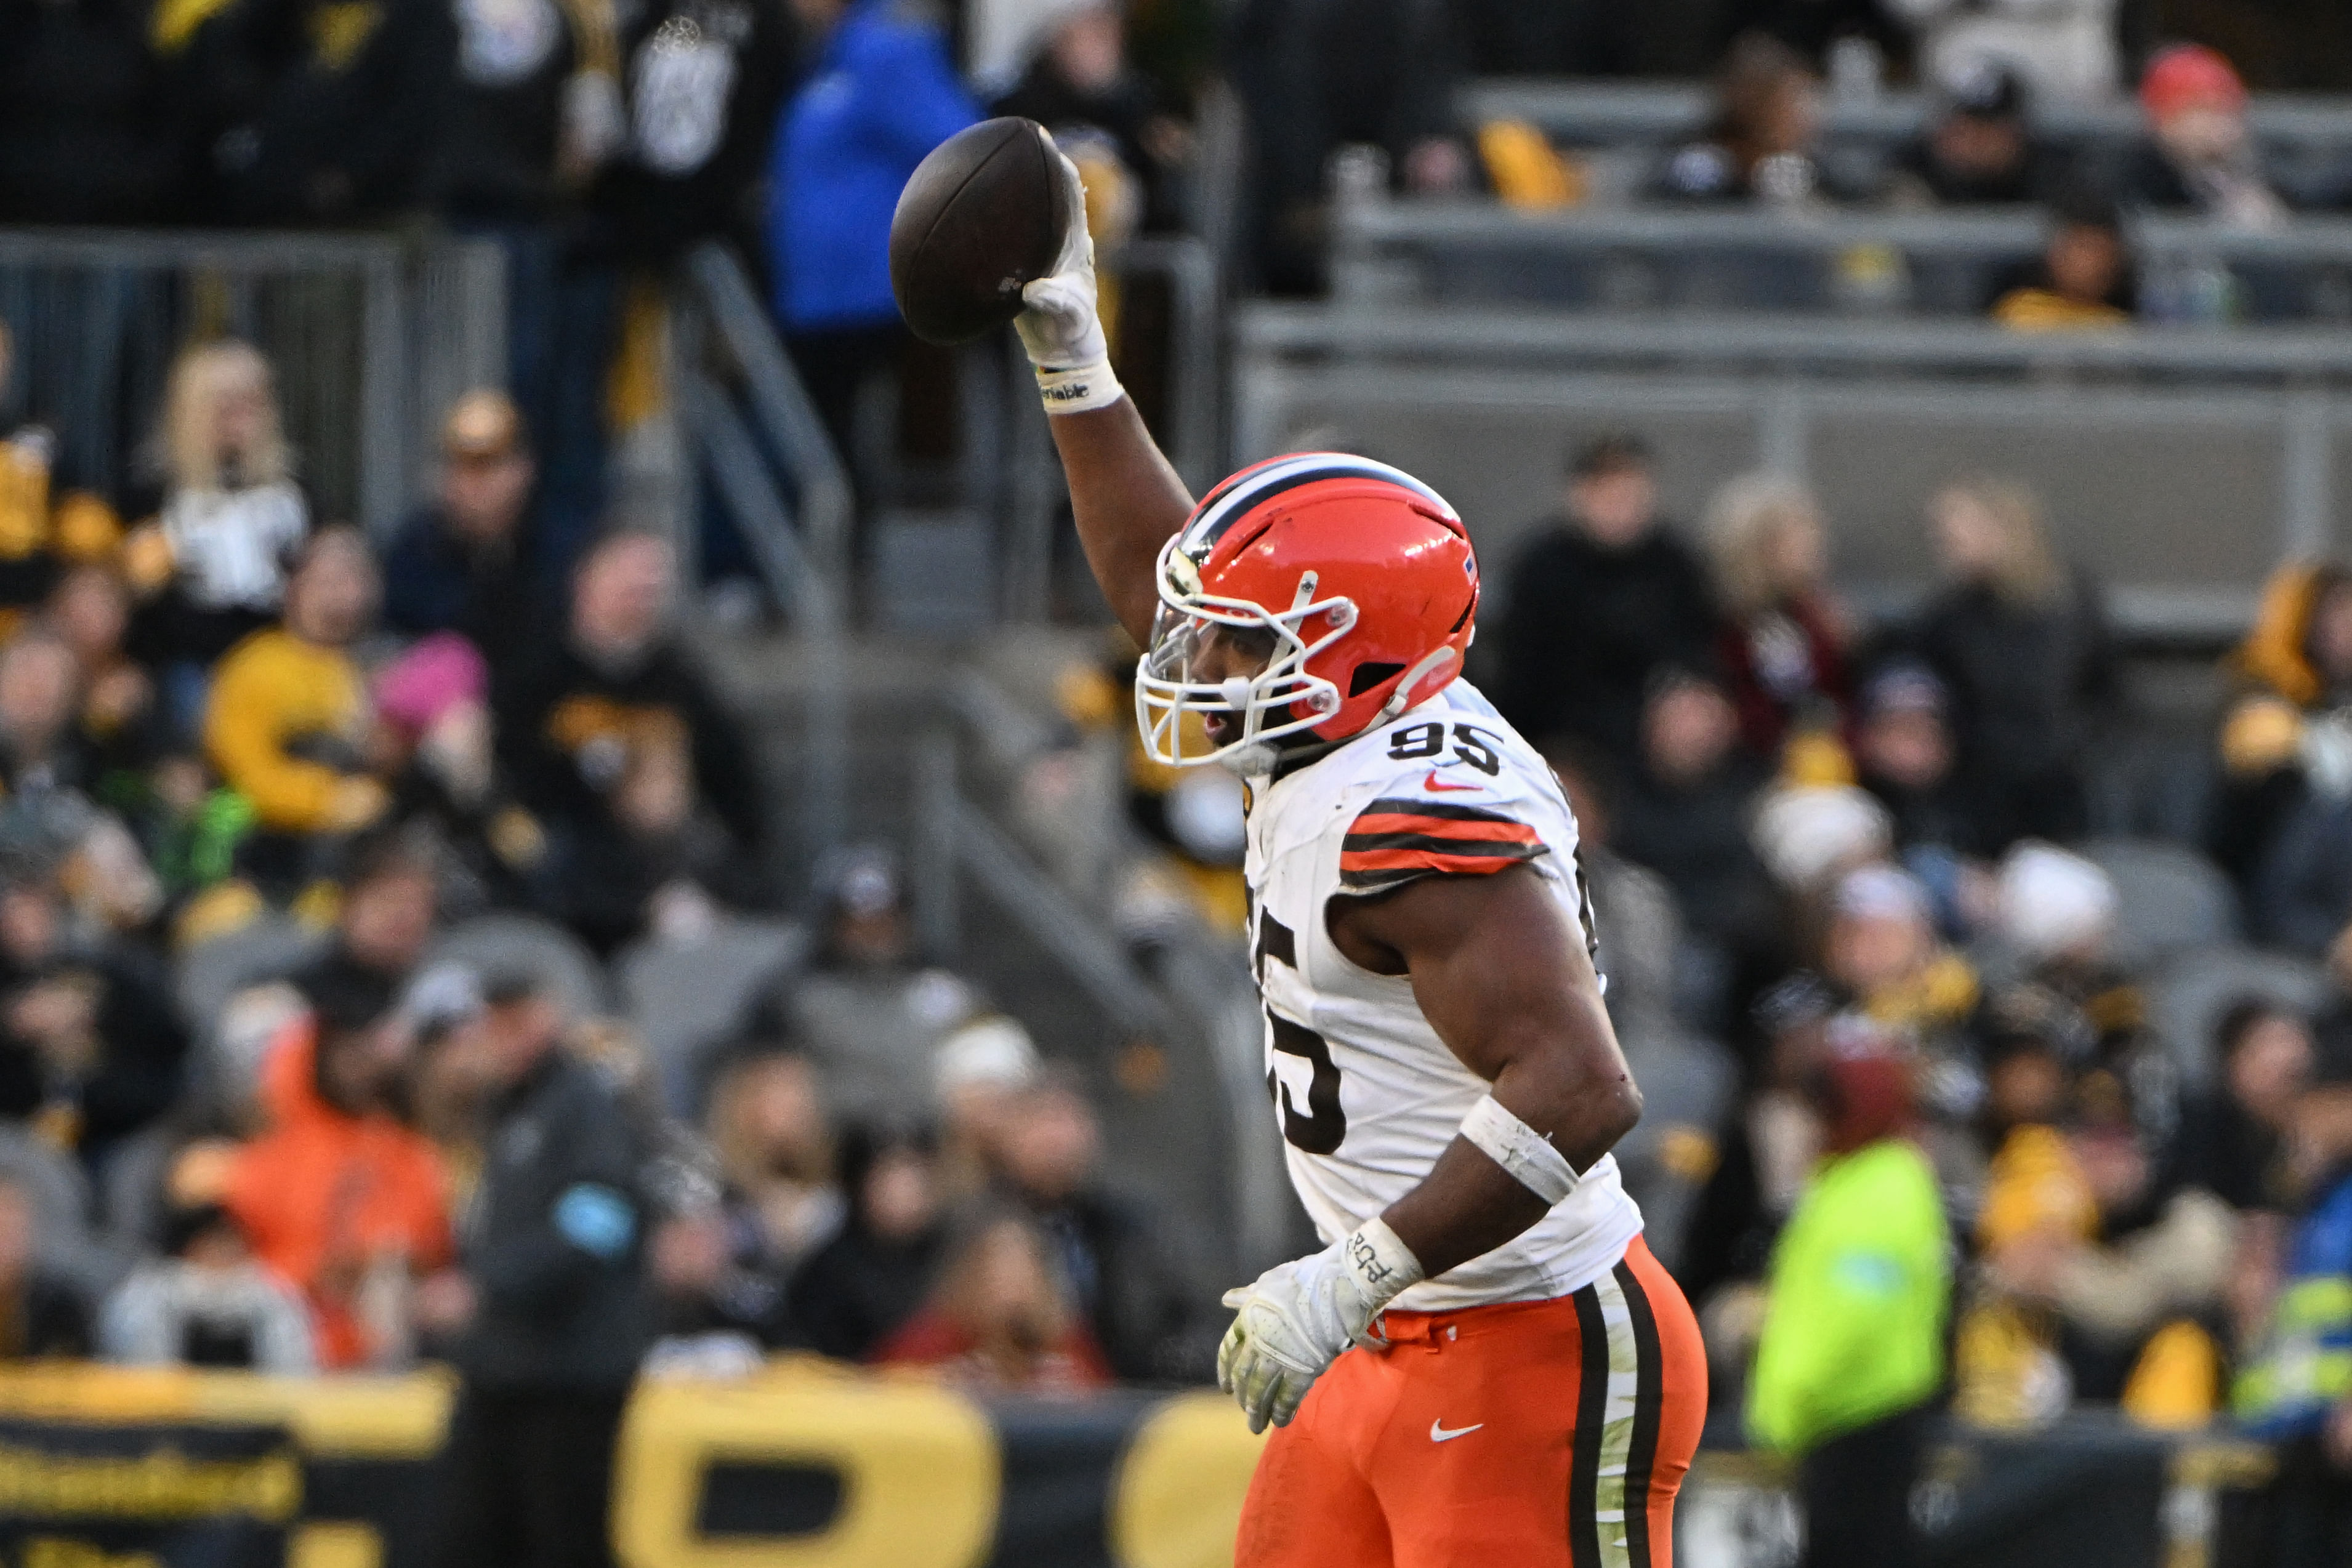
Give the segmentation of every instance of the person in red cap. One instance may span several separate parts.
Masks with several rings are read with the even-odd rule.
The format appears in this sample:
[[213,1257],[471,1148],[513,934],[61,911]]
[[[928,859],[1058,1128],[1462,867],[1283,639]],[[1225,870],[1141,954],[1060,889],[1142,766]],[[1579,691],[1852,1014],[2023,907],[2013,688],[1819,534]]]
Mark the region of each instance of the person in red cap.
[[2150,60],[2141,82],[2139,99],[2148,122],[2148,138],[2135,153],[2126,171],[2122,195],[2130,205],[2198,213],[2238,227],[2272,228],[2286,221],[2287,207],[2263,174],[2246,120],[2247,89],[2230,60],[2202,45],[2177,44],[2159,49]]

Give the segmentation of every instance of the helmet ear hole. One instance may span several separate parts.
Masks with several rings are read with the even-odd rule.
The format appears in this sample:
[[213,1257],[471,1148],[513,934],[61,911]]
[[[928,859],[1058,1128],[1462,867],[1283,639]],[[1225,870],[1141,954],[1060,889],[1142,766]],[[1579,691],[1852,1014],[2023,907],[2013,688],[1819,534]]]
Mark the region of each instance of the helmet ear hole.
[[1400,674],[1404,667],[1401,663],[1367,662],[1357,665],[1350,678],[1349,695],[1350,698],[1361,696]]

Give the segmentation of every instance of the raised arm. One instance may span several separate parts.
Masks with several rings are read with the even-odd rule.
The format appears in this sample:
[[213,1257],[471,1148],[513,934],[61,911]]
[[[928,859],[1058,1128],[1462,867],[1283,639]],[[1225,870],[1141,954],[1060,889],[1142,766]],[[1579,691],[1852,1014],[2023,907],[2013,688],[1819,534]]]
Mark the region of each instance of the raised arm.
[[1086,225],[1083,187],[1076,166],[1065,156],[1060,164],[1069,192],[1071,221],[1054,275],[1028,284],[1016,329],[1033,362],[1068,484],[1077,530],[1090,566],[1113,612],[1139,645],[1148,645],[1158,601],[1153,574],[1159,550],[1181,526],[1192,507],[1192,497],[1151,437],[1112,371],[1097,310],[1092,241]]

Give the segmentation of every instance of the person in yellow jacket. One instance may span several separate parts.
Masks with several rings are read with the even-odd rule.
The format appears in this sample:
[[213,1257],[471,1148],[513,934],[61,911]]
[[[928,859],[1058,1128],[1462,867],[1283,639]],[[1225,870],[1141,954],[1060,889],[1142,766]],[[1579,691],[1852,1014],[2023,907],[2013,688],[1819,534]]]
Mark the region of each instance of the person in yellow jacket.
[[[58,490],[52,484],[58,441],[47,427],[29,423],[0,438],[0,635],[12,634],[25,612],[37,607],[65,570],[76,566],[113,560],[123,536],[120,518],[103,499],[84,489]],[[13,369],[13,341],[5,323],[0,323],[0,396],[5,396]]]
[[250,634],[226,655],[215,674],[203,724],[205,750],[225,782],[250,801],[258,826],[267,832],[304,836],[351,832],[376,821],[390,805],[386,786],[367,771],[371,714],[362,674],[346,650],[371,622],[378,592],[377,572],[364,540],[349,528],[331,528],[309,540],[289,580],[282,624]]
[[2223,672],[2234,688],[2218,731],[2221,783],[2212,810],[2207,849],[2231,874],[2251,884],[2290,815],[2312,794],[2338,800],[2352,792],[2352,571],[2340,562],[2305,559],[2284,564],[2267,581],[2252,628],[2224,663]]

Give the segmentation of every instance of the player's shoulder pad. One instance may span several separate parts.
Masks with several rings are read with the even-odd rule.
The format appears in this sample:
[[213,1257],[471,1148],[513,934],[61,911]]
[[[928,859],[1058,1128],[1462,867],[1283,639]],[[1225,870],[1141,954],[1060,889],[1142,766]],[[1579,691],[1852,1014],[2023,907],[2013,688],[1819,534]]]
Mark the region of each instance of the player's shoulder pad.
[[1339,805],[1347,821],[1339,864],[1342,890],[1362,894],[1384,892],[1426,875],[1482,875],[1543,855],[1550,849],[1542,828],[1549,817],[1540,783],[1515,751],[1507,731],[1453,705],[1428,705],[1366,737]]

